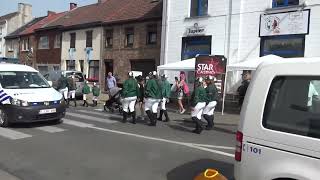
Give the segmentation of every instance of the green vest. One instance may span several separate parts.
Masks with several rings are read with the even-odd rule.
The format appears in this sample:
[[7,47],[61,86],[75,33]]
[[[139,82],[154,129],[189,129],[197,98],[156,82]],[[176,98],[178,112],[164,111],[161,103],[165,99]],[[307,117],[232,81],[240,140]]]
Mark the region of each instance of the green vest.
[[161,87],[162,91],[162,96],[166,98],[169,98],[170,96],[171,91],[171,87],[170,83],[166,80],[162,81]]
[[156,79],[151,79],[147,82],[145,90],[145,95],[147,98],[162,99],[162,93],[161,88],[159,84]]
[[192,105],[193,107],[196,106],[197,103],[206,102],[207,102],[207,94],[205,88],[201,86],[197,87],[196,87],[194,91],[194,94],[192,100]]
[[96,86],[95,85],[92,89],[93,96],[99,96],[100,94],[100,88],[99,88]]
[[217,101],[218,101],[218,91],[217,87],[213,84],[209,84],[211,85],[207,86],[206,91],[208,99],[208,102]]
[[84,94],[89,94],[90,92],[90,87],[85,83],[83,87],[82,92]]
[[138,84],[136,80],[132,78],[130,78],[125,81],[123,86],[122,95],[124,98],[131,97],[139,96],[139,88]]

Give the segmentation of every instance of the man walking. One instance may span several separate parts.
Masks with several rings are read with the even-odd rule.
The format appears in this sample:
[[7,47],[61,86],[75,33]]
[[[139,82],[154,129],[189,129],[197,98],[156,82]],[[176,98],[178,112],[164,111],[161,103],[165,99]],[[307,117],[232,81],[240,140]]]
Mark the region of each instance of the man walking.
[[76,102],[76,98],[75,96],[76,92],[76,88],[75,73],[74,73],[69,77],[68,78],[68,98],[67,105],[69,106],[70,101],[72,100],[74,101],[74,105],[75,107],[77,106]]
[[107,77],[106,78],[106,89],[108,92],[113,88],[117,86],[116,78],[113,76],[112,72],[109,72]]
[[98,98],[100,94],[100,89],[97,84],[97,83],[94,82],[92,89],[93,99],[92,98],[93,103],[93,107],[96,107],[98,103]]
[[206,80],[206,85],[208,86],[204,89],[206,89],[208,103],[205,108],[203,112],[203,116],[204,118],[207,122],[206,130],[210,130],[213,128],[214,124],[214,111],[217,104],[218,98],[218,90],[214,83],[214,78],[213,76],[209,76]]
[[162,121],[162,117],[164,113],[166,119],[163,121],[166,122],[170,121],[166,108],[166,103],[170,102],[169,101],[170,94],[171,90],[171,86],[167,79],[168,78],[165,74],[161,76],[161,83],[162,97],[163,97],[161,101],[161,106],[160,115],[158,119],[160,121]]
[[133,72],[129,72],[128,75],[129,76],[127,80],[124,83],[122,91],[123,101],[123,123],[126,123],[127,121],[127,117],[130,113],[132,117],[132,123],[135,124],[136,124],[136,118],[135,105],[137,98],[139,95],[139,87],[137,82],[134,78],[133,76]]
[[161,88],[159,84],[159,82],[157,82],[157,72],[155,71],[153,71],[150,76],[151,76],[147,83],[146,84],[145,94],[146,98],[145,107],[146,114],[147,114],[150,120],[150,126],[156,126],[157,118],[157,110],[159,103],[161,100],[162,99]]
[[59,78],[57,88],[64,98],[66,104],[67,102],[68,104],[68,79],[67,79],[65,74],[63,73],[61,73],[61,77]]

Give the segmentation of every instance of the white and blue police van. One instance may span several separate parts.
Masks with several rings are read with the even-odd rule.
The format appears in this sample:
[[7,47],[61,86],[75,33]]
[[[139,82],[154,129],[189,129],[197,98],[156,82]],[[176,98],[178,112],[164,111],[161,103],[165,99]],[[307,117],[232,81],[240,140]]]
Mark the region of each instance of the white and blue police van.
[[61,94],[51,87],[50,83],[36,70],[31,67],[23,65],[1,63],[0,66],[0,127],[6,127],[13,123],[22,123],[46,121],[55,121],[56,123],[60,123],[62,118],[65,116],[66,106]]

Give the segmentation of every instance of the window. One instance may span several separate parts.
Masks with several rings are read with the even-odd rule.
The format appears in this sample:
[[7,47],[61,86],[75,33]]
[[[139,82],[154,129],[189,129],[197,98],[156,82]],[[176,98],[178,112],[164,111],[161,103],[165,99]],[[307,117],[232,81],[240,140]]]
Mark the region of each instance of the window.
[[14,47],[13,40],[9,40],[8,43],[8,51],[10,51],[10,52],[14,51]]
[[191,0],[191,11],[190,16],[192,17],[199,16],[203,16],[208,15],[208,0]]
[[126,28],[125,32],[126,34],[126,47],[133,47],[134,41],[134,29],[132,28]]
[[80,71],[83,72],[84,72],[84,60],[79,60],[80,67]]
[[67,69],[65,70],[75,70],[75,60],[68,60],[66,61]]
[[92,47],[92,41],[93,35],[93,31],[86,31],[86,47]]
[[113,44],[113,30],[111,29],[109,29],[105,31],[106,38],[105,41],[105,47],[108,48],[112,48]]
[[39,49],[49,49],[49,41],[48,36],[41,36],[39,42]]
[[61,34],[57,34],[55,37],[54,46],[54,48],[60,48],[61,46]]
[[283,7],[288,6],[299,5],[299,0],[273,0],[273,7]]
[[196,36],[194,37],[184,37],[182,40],[182,52],[181,56],[182,60],[193,58],[197,55],[199,54],[204,55],[210,55],[211,53],[211,41],[212,37],[210,36]]
[[0,38],[0,52],[2,52],[2,38]]
[[90,60],[89,67],[89,76],[88,76],[90,79],[99,80],[99,60],[92,60],[91,62]]
[[60,70],[60,66],[59,65],[55,65],[54,67],[53,65],[53,71],[57,71]]
[[49,69],[48,71],[48,66],[38,66],[38,69],[41,74],[45,74],[48,73]]
[[23,51],[29,51],[29,38],[25,39],[22,40],[21,49]]
[[147,28],[147,44],[156,44],[157,42],[157,25],[149,25]]
[[264,112],[263,123],[263,127],[274,130],[316,138],[320,138],[320,101],[319,97],[320,89],[320,77],[292,76],[288,76],[286,77],[282,76],[274,79],[271,85],[268,95]]
[[260,56],[263,56],[271,54],[277,55],[285,58],[298,57],[304,57],[305,43],[305,36],[303,35],[287,35],[285,36],[280,36],[262,37],[261,42],[261,49]]
[[70,33],[70,48],[75,48],[76,38],[76,33]]

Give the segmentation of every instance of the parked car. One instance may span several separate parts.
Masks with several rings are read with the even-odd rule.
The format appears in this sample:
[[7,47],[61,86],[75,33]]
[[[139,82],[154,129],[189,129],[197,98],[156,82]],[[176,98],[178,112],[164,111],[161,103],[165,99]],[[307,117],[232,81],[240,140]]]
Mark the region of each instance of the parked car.
[[1,64],[0,69],[0,127],[6,127],[10,125],[10,123],[26,122],[49,121],[61,122],[61,119],[65,116],[66,108],[62,95],[50,86],[46,79],[37,71],[31,67],[23,65],[11,64]]
[[320,91],[320,58],[294,58],[286,60],[271,60],[259,66],[254,75],[247,92],[241,113],[241,118],[236,138],[237,142],[235,158],[235,180],[315,180],[320,178],[320,103],[319,99]]
[[74,72],[75,76],[77,89],[76,92],[76,97],[82,97],[82,87],[83,89],[85,79],[83,73],[79,71],[51,71],[44,75],[44,76],[47,80],[52,82],[52,86],[56,89],[57,89],[58,81],[61,76],[61,74],[66,74],[67,77],[70,77]]

